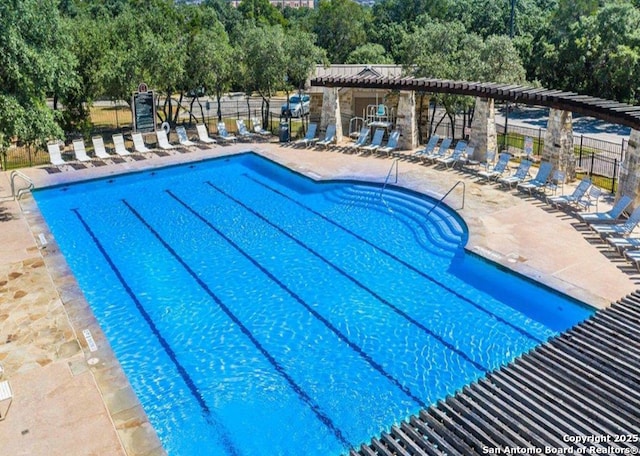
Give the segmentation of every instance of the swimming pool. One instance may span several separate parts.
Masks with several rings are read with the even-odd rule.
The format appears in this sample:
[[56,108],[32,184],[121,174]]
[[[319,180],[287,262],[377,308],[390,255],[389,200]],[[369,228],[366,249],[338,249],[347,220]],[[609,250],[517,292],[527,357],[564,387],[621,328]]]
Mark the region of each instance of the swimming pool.
[[461,218],[444,206],[435,207],[431,199],[398,188],[381,191],[379,186],[356,182],[314,182],[251,153],[234,157],[36,191],[36,200],[154,427],[170,455],[287,455],[309,450],[336,456],[501,365],[588,316],[591,311],[566,298],[499,269],[463,250],[468,234]]

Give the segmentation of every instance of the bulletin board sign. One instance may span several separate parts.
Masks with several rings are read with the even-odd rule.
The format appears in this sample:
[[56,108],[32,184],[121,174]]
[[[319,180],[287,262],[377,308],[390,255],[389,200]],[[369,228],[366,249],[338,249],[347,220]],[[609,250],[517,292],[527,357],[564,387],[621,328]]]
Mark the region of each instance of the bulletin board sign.
[[153,91],[137,91],[139,92],[134,92],[132,105],[133,109],[134,131],[143,133],[155,131],[156,127],[156,105]]

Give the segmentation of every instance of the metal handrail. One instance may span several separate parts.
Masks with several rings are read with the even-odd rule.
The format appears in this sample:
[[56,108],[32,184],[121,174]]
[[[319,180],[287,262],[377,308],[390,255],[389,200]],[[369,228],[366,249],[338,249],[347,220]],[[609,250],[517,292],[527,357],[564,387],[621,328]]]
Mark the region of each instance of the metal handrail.
[[380,192],[380,197],[382,197],[382,195],[385,189],[388,184],[389,179],[394,168],[395,165],[395,171],[396,169],[395,175],[395,179],[394,183],[398,183],[398,166],[399,158],[395,158],[397,159],[394,159],[386,177],[382,188]]
[[[33,181],[27,176],[19,171],[15,170],[10,173],[11,190],[11,194],[14,199],[20,199],[22,195],[28,191],[30,191],[35,187]],[[15,179],[18,177],[25,181],[28,185],[27,187],[21,188],[16,193],[15,186]]]
[[463,188],[462,205],[460,209],[464,209],[465,199],[466,190],[466,186],[464,181],[460,180],[455,183],[437,202],[427,213],[426,216],[428,216],[432,211],[436,209],[445,198],[461,183]]

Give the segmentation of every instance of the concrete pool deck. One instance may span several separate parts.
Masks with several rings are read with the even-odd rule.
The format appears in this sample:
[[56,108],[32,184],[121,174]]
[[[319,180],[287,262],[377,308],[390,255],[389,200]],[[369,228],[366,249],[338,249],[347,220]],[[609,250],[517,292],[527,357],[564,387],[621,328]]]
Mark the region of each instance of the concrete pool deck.
[[[122,371],[31,196],[27,195],[18,202],[8,199],[0,203],[0,224],[4,238],[0,248],[0,360],[5,372],[2,380],[9,380],[14,394],[6,420],[0,421],[0,438],[3,453],[17,455],[165,455],[156,435]],[[467,247],[470,251],[578,299],[596,308],[602,308],[638,289],[640,277],[631,266],[620,259],[612,261],[603,247],[585,235],[575,217],[555,209],[538,199],[477,182],[473,174],[398,161],[398,185],[441,198],[458,181],[464,182],[464,206],[461,210],[463,186],[459,185],[444,201],[460,213],[469,227],[470,235]],[[148,159],[50,174],[38,167],[21,170],[33,180],[37,188],[223,156],[250,150],[316,179],[345,178],[384,182],[392,163],[390,159],[372,156],[362,157],[341,152],[298,149],[271,143],[258,143],[215,147],[183,154],[177,152],[161,157],[150,155]],[[8,172],[0,173],[0,195],[7,195],[10,187]]]

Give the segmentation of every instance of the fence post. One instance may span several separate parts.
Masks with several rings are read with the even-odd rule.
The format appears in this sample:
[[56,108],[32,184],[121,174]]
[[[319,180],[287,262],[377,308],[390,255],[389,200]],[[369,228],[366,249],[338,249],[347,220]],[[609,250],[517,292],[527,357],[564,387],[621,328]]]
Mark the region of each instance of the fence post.
[[615,195],[615,187],[617,175],[618,167],[618,161],[615,157],[614,160],[614,164],[612,182],[611,189],[611,193]]
[[621,147],[621,152],[620,156],[622,160],[624,156],[625,141],[625,140],[626,139],[622,138]]
[[[583,135],[581,135],[580,138],[579,155],[579,159],[581,164],[582,159],[583,145]],[[593,163],[593,156],[592,158],[592,165]]]
[[593,172],[595,157],[595,152],[592,152],[591,157],[591,161],[589,173],[589,177],[591,177],[593,176]]
[[540,149],[542,142],[541,137],[541,133],[542,129],[540,128],[538,128],[538,156],[541,156]]

